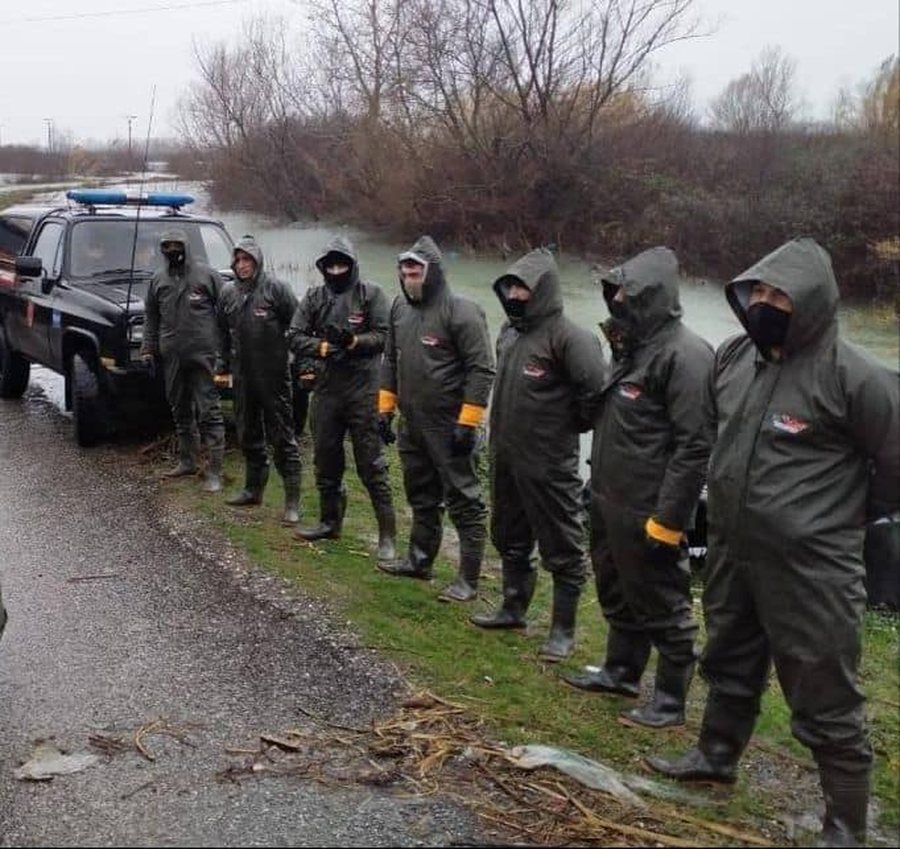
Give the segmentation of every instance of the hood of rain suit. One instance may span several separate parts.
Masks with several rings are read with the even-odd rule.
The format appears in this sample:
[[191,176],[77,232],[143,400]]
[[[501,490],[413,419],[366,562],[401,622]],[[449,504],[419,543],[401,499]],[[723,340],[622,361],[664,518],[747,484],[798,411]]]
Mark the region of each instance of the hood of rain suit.
[[642,252],[604,275],[601,280],[605,287],[609,285],[624,288],[625,298],[622,316],[617,320],[632,338],[632,344],[640,345],[667,323],[682,316],[678,285],[678,262],[674,253],[666,247],[655,247]]
[[524,303],[524,309],[521,316],[510,316],[510,324],[521,332],[527,332],[529,328],[535,327],[548,317],[563,314],[563,302],[558,270],[555,260],[549,251],[539,249],[530,252],[518,260],[500,277],[495,282],[493,288],[505,311],[509,316],[508,306],[510,302],[508,295],[510,286],[515,283],[526,286],[532,293],[530,299]]
[[178,227],[173,227],[164,231],[161,235],[159,241],[160,252],[163,244],[171,242],[177,242],[183,245],[185,258],[184,263],[185,274],[190,267],[192,262],[191,248],[190,243],[185,232]]
[[332,286],[325,274],[325,264],[329,255],[338,254],[346,259],[351,268],[345,283],[338,290],[343,291],[351,287],[359,281],[359,262],[354,246],[350,240],[342,236],[336,236],[327,244],[325,248],[315,261],[315,265],[326,281],[325,285]]
[[[244,235],[233,248],[231,268],[235,273],[235,280],[244,283],[252,283],[259,279],[264,270],[264,255],[262,249],[256,241],[254,237],[250,235]],[[254,260],[256,267],[253,277],[246,281],[240,281],[235,270],[235,262],[238,250],[251,256]]]
[[783,346],[786,357],[824,340],[833,338],[837,328],[836,315],[839,293],[829,254],[811,238],[803,238],[788,242],[766,256],[726,285],[726,297],[733,311],[748,332],[747,311],[751,291],[754,283],[763,282],[781,290],[791,299],[794,307]]
[[442,264],[442,254],[434,240],[429,235],[422,235],[408,250],[401,253],[398,257],[398,262],[409,258],[427,266],[421,301],[411,300],[400,277],[400,286],[407,301],[413,306],[429,303],[436,298],[446,285],[446,280]]

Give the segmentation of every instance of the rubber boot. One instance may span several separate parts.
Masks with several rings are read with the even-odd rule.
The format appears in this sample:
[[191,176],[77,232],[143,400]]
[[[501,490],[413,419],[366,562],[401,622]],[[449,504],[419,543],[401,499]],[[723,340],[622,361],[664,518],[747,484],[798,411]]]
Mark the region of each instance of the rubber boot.
[[220,448],[215,448],[209,450],[209,459],[204,476],[203,491],[207,493],[219,493],[222,489],[221,473],[223,460],[224,450]]
[[423,580],[430,580],[433,576],[432,566],[433,560],[419,547],[411,544],[407,557],[399,563],[391,563],[381,562],[377,564],[379,570],[396,577],[405,577]]
[[299,479],[293,479],[289,478],[284,480],[285,503],[284,510],[281,520],[281,524],[288,526],[294,525],[298,523],[300,518],[299,501],[300,497],[300,486]]
[[856,847],[865,845],[867,826],[867,812],[869,797],[869,771],[858,774],[849,774],[844,770],[837,770],[829,765],[819,763],[820,779],[825,802],[825,810],[822,830],[817,841],[817,846],[838,847]]
[[661,728],[685,725],[685,703],[687,694],[693,675],[695,665],[693,661],[683,665],[677,665],[661,655],[658,662],[652,699],[647,703],[623,712],[620,716],[622,723],[654,728]]
[[458,573],[454,581],[438,595],[438,600],[444,602],[467,602],[476,599],[486,541],[484,533],[477,529],[473,532],[463,533],[460,538],[460,559]]
[[523,628],[527,625],[525,616],[534,593],[538,573],[528,559],[523,562],[519,561],[512,563],[503,561],[503,599],[501,607],[491,614],[476,614],[470,617],[472,624],[485,629],[500,629]]
[[677,758],[667,758],[652,756],[645,758],[647,765],[660,774],[679,781],[693,781],[732,784],[736,781],[738,761],[750,739],[759,709],[759,699],[742,699],[725,696],[710,690],[697,746]]
[[378,562],[392,562],[396,560],[396,518],[393,506],[389,505],[379,506],[376,510],[376,516],[379,532],[376,558]]
[[568,657],[574,646],[575,625],[578,603],[582,591],[579,586],[554,580],[552,615],[550,634],[548,638],[539,650],[539,657],[549,662],[558,662]]
[[636,699],[640,694],[640,680],[649,658],[651,643],[649,638],[645,633],[624,631],[611,626],[608,634],[606,652],[606,663],[599,669],[561,676],[563,681],[573,687],[587,691],[620,695]]
[[178,441],[179,457],[177,465],[173,468],[163,473],[163,476],[167,478],[176,478],[196,474],[197,470],[197,447],[193,436],[179,436]]
[[261,467],[257,466],[248,466],[246,472],[246,483],[245,488],[232,497],[226,499],[225,503],[232,506],[256,506],[262,504],[263,494],[268,478],[269,471],[268,466]]
[[299,528],[295,533],[295,538],[307,541],[315,541],[323,539],[337,539],[341,536],[343,518],[347,501],[346,493],[342,491],[328,491],[320,494],[320,522],[316,525],[304,528]]

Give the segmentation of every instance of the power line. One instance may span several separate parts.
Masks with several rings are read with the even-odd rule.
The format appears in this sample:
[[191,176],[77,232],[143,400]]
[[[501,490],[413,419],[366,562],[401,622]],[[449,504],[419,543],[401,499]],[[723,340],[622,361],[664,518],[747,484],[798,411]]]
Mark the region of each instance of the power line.
[[62,21],[81,19],[154,13],[164,11],[175,11],[185,9],[236,4],[246,2],[246,0],[200,0],[200,2],[193,2],[171,5],[146,7],[131,9],[123,9],[95,12],[88,12],[54,16],[7,19],[0,20],[0,24],[9,24]]

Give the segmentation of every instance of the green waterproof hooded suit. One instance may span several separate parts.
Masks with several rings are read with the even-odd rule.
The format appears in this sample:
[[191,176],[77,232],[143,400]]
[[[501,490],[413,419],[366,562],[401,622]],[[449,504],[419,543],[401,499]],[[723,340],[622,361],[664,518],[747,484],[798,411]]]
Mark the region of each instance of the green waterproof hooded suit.
[[864,697],[858,682],[861,630],[865,606],[863,540],[867,508],[876,516],[900,510],[900,441],[898,434],[898,375],[839,337],[836,314],[838,291],[828,254],[810,238],[785,243],[726,286],[728,302],[749,333],[747,310],[752,285],[759,280],[785,292],[794,304],[780,359],[762,355],[748,334],[725,341],[717,352],[713,376],[712,407],[718,433],[709,471],[709,572],[703,600],[709,637],[700,664],[710,689],[698,747],[703,754],[735,763],[751,734],[772,660],[791,711],[794,736],[811,748],[819,767],[826,803],[825,834],[842,816],[858,839],[865,829],[865,802],[872,755],[864,723]]
[[477,580],[485,545],[487,511],[477,473],[477,452],[459,454],[452,449],[453,431],[458,422],[471,423],[487,406],[494,377],[494,362],[485,315],[476,303],[453,294],[443,273],[441,252],[430,236],[422,236],[408,251],[428,263],[421,301],[410,300],[405,293],[395,298],[390,313],[390,329],[383,362],[379,408],[381,414],[392,414],[397,403],[402,416],[397,437],[406,495],[413,513],[408,562],[421,577],[428,576],[442,540],[442,514],[445,505],[459,536],[461,569]]
[[[522,284],[532,292],[521,316],[512,317],[501,329],[497,342],[498,369],[490,415],[490,453],[492,504],[491,535],[502,559],[505,605],[512,604],[519,620],[529,605],[536,578],[531,554],[536,541],[544,567],[553,574],[554,587],[554,626],[562,610],[571,608],[571,630],[574,626],[574,611],[586,574],[584,515],[580,496],[583,486],[579,473],[579,433],[591,429],[607,371],[599,339],[565,317],[558,270],[551,253],[537,249],[518,259],[494,284],[494,291],[509,315],[509,285]],[[493,627],[489,621],[478,617],[476,624]]]
[[713,434],[706,415],[706,400],[714,354],[711,346],[681,323],[677,257],[667,248],[657,246],[632,258],[603,278],[604,285],[625,290],[620,320],[625,336],[620,345],[613,343],[613,364],[593,436],[591,471],[591,550],[598,598],[610,630],[604,667],[618,684],[633,688],[634,695],[653,643],[660,653],[659,673],[670,667],[674,678],[682,677],[679,691],[685,689],[690,673],[680,676],[675,670],[693,668],[696,625],[692,613],[689,567],[682,534],[690,525],[705,477]]
[[179,242],[184,246],[184,263],[176,268],[168,264],[156,272],[150,284],[145,304],[145,322],[142,356],[162,357],[167,397],[172,411],[182,462],[194,463],[195,433],[197,429],[210,452],[211,462],[220,463],[224,445],[225,428],[213,375],[222,346],[217,311],[223,283],[218,273],[204,264],[193,261],[190,242],[182,230],[172,229],[161,234],[160,243]]
[[[343,512],[342,499],[345,464],[344,437],[349,430],[357,473],[368,492],[379,523],[394,519],[385,451],[378,434],[377,411],[380,360],[388,330],[388,301],[381,288],[374,283],[360,279],[358,258],[353,244],[344,237],[335,237],[316,260],[317,269],[324,274],[326,258],[333,254],[346,259],[351,271],[340,285],[330,282],[310,288],[302,300],[292,322],[292,346],[297,361],[316,364],[320,372],[315,382],[311,415],[316,481],[320,496],[322,522],[339,527]],[[354,340],[350,348],[336,349],[327,342],[326,335],[342,331]]]
[[290,286],[265,272],[263,251],[253,238],[245,236],[235,245],[235,252],[242,251],[254,259],[256,266],[254,275],[245,281],[238,278],[224,286],[219,306],[219,318],[223,340],[223,368],[230,366],[234,381],[234,408],[238,438],[246,463],[246,490],[261,495],[268,476],[269,465],[267,442],[272,446],[274,463],[284,482],[285,502],[295,504],[299,497],[301,462],[294,433],[287,334],[298,303]]

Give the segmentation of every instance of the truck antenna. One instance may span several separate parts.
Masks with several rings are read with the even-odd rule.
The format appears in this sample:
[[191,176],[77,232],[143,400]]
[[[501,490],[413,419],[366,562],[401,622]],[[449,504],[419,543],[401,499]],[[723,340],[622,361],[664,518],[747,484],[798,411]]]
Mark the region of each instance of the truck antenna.
[[[126,328],[128,327],[131,297],[134,278],[136,253],[141,209],[140,201],[137,206],[132,240],[129,277],[125,308],[125,316]],[[155,84],[152,90],[146,139],[139,183],[139,197],[143,197],[143,186],[148,164],[150,139],[155,107],[156,89]]]

